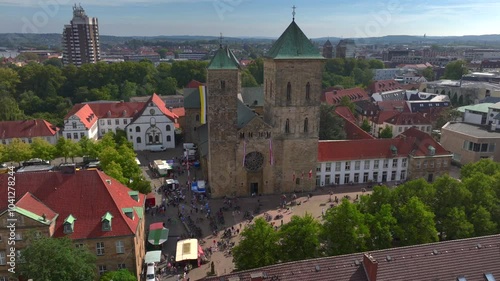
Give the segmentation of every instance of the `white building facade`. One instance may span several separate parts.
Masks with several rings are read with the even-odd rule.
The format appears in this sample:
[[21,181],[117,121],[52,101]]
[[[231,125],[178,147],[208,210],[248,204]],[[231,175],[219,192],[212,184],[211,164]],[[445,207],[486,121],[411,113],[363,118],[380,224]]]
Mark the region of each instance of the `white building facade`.
[[68,118],[64,121],[63,137],[71,140],[78,141],[85,137],[93,140],[97,140],[98,136],[98,123],[96,122],[91,123],[89,122],[84,123],[77,115],[73,115]]

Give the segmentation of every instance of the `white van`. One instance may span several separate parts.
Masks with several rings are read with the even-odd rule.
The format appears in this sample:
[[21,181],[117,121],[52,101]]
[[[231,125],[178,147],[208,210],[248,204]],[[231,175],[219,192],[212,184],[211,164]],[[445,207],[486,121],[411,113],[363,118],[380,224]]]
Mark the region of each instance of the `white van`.
[[149,149],[150,152],[159,152],[166,151],[166,148],[162,146],[151,146]]
[[155,264],[153,263],[148,263],[147,267],[146,276],[146,281],[155,281],[155,273],[156,275],[155,268]]
[[195,144],[193,143],[184,143],[183,146],[184,150],[196,150],[197,148]]

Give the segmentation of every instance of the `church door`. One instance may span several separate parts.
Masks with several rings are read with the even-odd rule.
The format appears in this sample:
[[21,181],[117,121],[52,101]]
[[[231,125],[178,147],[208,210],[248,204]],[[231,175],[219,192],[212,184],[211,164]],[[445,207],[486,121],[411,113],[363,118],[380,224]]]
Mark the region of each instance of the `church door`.
[[256,182],[252,182],[254,183],[250,183],[250,192],[251,196],[253,194],[257,195],[259,194],[258,189],[258,183]]

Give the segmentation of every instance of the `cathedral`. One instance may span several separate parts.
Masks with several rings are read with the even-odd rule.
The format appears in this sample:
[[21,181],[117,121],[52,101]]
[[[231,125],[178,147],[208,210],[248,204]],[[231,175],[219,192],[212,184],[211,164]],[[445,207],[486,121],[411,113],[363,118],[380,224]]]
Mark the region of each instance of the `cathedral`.
[[[197,130],[198,140],[204,173],[209,185],[212,197],[241,196],[312,190],[315,186],[318,146],[321,84],[324,58],[299,27],[294,19],[288,27],[270,49],[264,59],[264,83],[261,93],[263,111],[259,114],[242,101],[241,72],[241,67],[237,59],[229,48],[221,45],[209,64],[207,71],[206,95],[195,93],[185,99],[186,116],[191,108],[186,103],[194,103],[193,108],[199,107],[203,113],[206,109],[206,122],[201,122]],[[196,114],[196,121],[201,118]]]

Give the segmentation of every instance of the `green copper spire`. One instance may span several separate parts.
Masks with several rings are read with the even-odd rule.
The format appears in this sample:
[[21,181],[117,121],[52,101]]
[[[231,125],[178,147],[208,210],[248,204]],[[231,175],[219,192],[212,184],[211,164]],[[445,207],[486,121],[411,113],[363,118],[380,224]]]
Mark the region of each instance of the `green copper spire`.
[[223,48],[222,44],[221,44],[215,55],[212,59],[208,66],[208,69],[239,69],[240,65],[237,59],[233,53],[227,46]]
[[302,31],[299,27],[294,20],[292,22],[267,53],[267,56],[274,59],[324,59],[320,54],[318,49],[316,48]]

